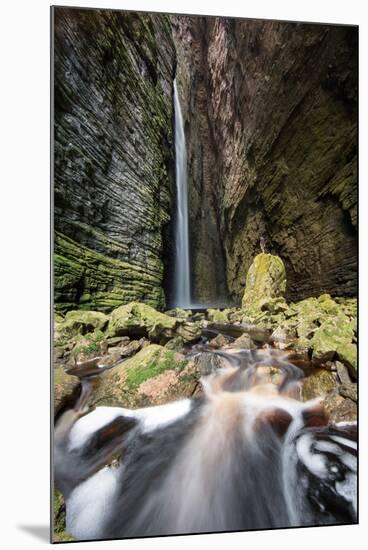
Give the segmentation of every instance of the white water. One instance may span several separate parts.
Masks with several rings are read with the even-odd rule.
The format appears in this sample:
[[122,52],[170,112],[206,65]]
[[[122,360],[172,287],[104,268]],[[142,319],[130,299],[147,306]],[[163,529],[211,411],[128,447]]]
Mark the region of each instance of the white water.
[[[65,497],[67,530],[79,540],[166,534],[226,531],[275,527],[330,524],[356,521],[356,443],[346,424],[330,426],[320,398],[302,403],[289,392],[300,380],[300,369],[287,360],[287,355],[274,350],[247,351],[234,348],[222,348],[221,354],[228,366],[201,379],[203,392],[203,399],[185,399],[170,403],[134,410],[117,407],[98,407],[85,415],[86,398],[93,388],[87,378],[81,382],[87,386],[76,406],[59,418],[55,431],[55,479]],[[272,364],[285,376],[271,380],[264,367]],[[112,424],[120,416],[121,423]],[[330,501],[331,490],[335,497]]]
[[175,122],[175,145],[176,167],[176,186],[177,198],[176,215],[175,238],[175,259],[174,282],[174,290],[173,301],[175,307],[186,308],[191,307],[190,268],[189,239],[188,218],[188,198],[187,175],[187,160],[183,120],[179,98],[177,89],[176,80],[174,80],[174,100]]

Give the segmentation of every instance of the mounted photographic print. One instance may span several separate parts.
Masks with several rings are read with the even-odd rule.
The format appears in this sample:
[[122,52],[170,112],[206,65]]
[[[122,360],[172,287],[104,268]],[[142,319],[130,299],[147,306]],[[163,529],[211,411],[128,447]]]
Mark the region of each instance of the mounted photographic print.
[[357,523],[357,88],[358,26],[64,7],[51,8],[52,45],[53,355],[52,542],[98,540],[349,524]]

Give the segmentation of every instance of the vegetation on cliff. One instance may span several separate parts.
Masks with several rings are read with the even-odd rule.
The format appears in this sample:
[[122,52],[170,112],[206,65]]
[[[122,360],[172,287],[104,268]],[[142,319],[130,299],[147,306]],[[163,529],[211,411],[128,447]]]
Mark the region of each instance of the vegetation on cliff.
[[[56,416],[74,405],[82,393],[83,380],[90,382],[89,409],[99,406],[143,407],[201,395],[200,377],[234,366],[229,357],[261,358],[259,372],[270,385],[282,384],[282,370],[273,364],[271,350],[302,370],[291,397],[302,401],[320,397],[332,423],[357,419],[357,386],[356,215],[356,29],[264,21],[212,19],[64,8],[56,8],[54,42],[55,65],[54,188],[55,195],[54,280],[54,411]],[[175,76],[182,99],[187,144],[193,303],[232,303],[240,306],[197,310],[167,309],[174,246],[173,223],[175,208],[173,121],[173,80]],[[65,530],[65,504],[59,491],[54,492],[55,540],[72,540]]]

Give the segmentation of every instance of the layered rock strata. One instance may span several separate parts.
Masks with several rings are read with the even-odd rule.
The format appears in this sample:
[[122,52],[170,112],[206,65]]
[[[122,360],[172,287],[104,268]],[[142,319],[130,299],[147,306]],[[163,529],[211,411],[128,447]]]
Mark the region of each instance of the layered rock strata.
[[55,304],[60,311],[79,308],[107,311],[123,303],[139,300],[158,308],[164,307],[164,263],[170,259],[170,245],[164,248],[163,241],[171,242],[169,231],[174,201],[174,167],[172,87],[175,69],[175,51],[168,17],[118,11],[55,7],[54,12],[54,204],[55,251],[54,274]]
[[[357,28],[349,27],[267,21],[194,17],[175,17],[174,24],[178,54],[178,73],[182,75],[182,88],[189,90],[186,124],[192,203],[192,222],[201,238],[193,241],[193,255],[200,265],[195,268],[204,280],[211,280],[211,270],[219,273],[222,264],[210,250],[219,233],[226,257],[226,278],[231,297],[240,301],[247,271],[255,254],[259,251],[259,239],[263,236],[267,251],[279,255],[284,261],[288,275],[287,298],[296,299],[328,292],[333,295],[356,295],[356,237],[357,203],[356,168]],[[196,199],[199,195],[206,206],[203,222],[196,220]],[[220,230],[212,231],[211,220],[217,220]],[[208,236],[204,237],[202,226],[208,226]]]

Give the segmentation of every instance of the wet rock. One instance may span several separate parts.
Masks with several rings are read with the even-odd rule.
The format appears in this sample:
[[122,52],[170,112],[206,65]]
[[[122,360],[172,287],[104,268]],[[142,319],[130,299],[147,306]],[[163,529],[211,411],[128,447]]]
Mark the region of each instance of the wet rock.
[[64,347],[60,346],[55,346],[53,352],[54,361],[56,361],[62,359],[64,355],[65,351]]
[[81,379],[93,375],[102,373],[103,366],[105,362],[105,358],[101,356],[96,356],[87,360],[79,361],[74,364],[66,370],[67,374],[71,375],[76,376]]
[[108,354],[101,359],[102,364],[108,366],[112,366],[116,364],[121,361],[122,357],[120,348],[111,348],[108,350]]
[[64,367],[60,366],[53,369],[53,380],[54,390],[53,394],[54,398],[54,414],[57,415],[58,413],[65,405],[74,403],[75,399],[79,392],[80,381],[77,377],[66,373]]
[[353,380],[357,380],[358,375],[357,362],[357,348],[356,344],[352,343],[346,343],[348,342],[339,344],[337,351],[337,354],[340,360],[346,365]]
[[246,309],[251,307],[254,308],[257,304],[264,305],[269,298],[276,298],[281,296],[285,293],[286,285],[286,274],[285,267],[282,260],[277,256],[262,253],[257,255],[249,269],[246,280],[246,286],[242,301],[242,308]]
[[252,384],[256,385],[271,384],[278,386],[283,382],[284,376],[282,370],[276,367],[269,365],[262,365],[257,367],[252,380]]
[[108,348],[110,347],[121,346],[125,346],[129,343],[130,339],[130,338],[126,336],[124,337],[111,337],[106,339],[106,341]]
[[256,344],[264,344],[269,342],[270,336],[270,331],[262,327],[255,326],[249,325],[241,325],[242,329],[246,331],[246,332]]
[[286,331],[286,330],[281,327],[278,327],[271,335],[270,340],[274,345],[280,349],[285,349],[288,345],[288,335]]
[[127,344],[126,346],[120,347],[119,351],[122,358],[126,358],[131,356],[138,352],[143,346],[146,341],[145,339],[141,339],[139,340],[134,340]]
[[340,395],[346,398],[350,399],[356,403],[357,401],[357,384],[349,383],[345,384],[343,384],[339,387],[339,391]]
[[256,346],[248,333],[244,333],[244,334],[233,341],[232,345],[233,347],[237,347],[243,349],[256,349]]
[[194,323],[189,322],[185,319],[172,317],[159,312],[146,304],[135,302],[116,308],[111,314],[108,329],[108,336],[120,336],[124,335],[135,336],[142,336],[147,335],[150,340],[154,342],[166,343],[170,339],[178,335],[182,337],[186,341],[192,341],[200,337],[201,331],[200,327]]
[[209,342],[209,346],[215,349],[218,349],[227,345],[231,342],[231,340],[222,334],[219,334]]
[[351,399],[345,398],[340,395],[335,391],[328,394],[324,400],[324,405],[326,409],[330,415],[330,422],[336,423],[340,422],[353,421],[357,421],[357,405]]
[[332,390],[336,389],[336,381],[333,375],[329,372],[324,369],[318,368],[309,376],[304,379],[302,389],[302,399],[305,401],[328,394]]
[[198,369],[201,376],[206,376],[212,373],[217,371],[217,370],[228,366],[224,358],[214,353],[203,352],[199,354],[194,358],[194,363]]
[[[98,405],[133,407],[147,406],[173,400],[177,398],[189,396],[195,388],[198,381],[199,375],[195,368],[189,367],[189,361],[182,355],[156,344],[150,344],[142,349],[134,356],[101,374],[96,388],[91,398],[91,406]],[[147,381],[151,384],[159,384],[160,391],[156,398],[149,394]]]
[[339,380],[340,380],[341,384],[350,384],[351,380],[348,369],[345,365],[338,361],[336,361],[335,364],[336,369]]

